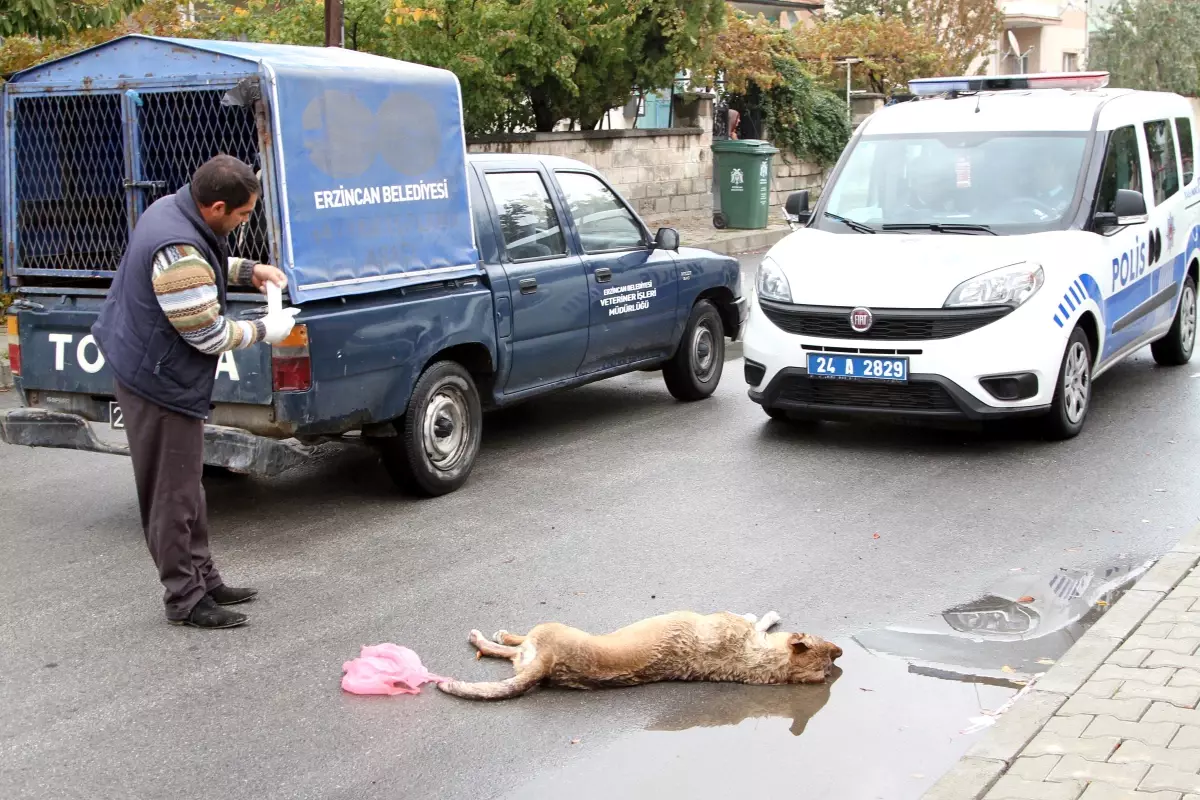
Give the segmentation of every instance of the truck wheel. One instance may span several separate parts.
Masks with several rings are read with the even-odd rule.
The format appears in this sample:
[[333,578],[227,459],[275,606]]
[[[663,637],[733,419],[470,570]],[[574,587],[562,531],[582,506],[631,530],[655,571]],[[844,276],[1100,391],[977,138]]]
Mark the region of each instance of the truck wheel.
[[1193,353],[1197,324],[1197,304],[1196,285],[1194,280],[1189,274],[1185,279],[1178,309],[1171,327],[1166,336],[1152,343],[1151,347],[1152,355],[1157,363],[1164,366],[1180,366],[1189,362]]
[[440,496],[456,490],[464,484],[470,474],[479,449],[482,424],[482,409],[477,389],[470,374],[460,364],[443,360],[427,368],[415,386],[403,423],[397,422],[399,436],[381,440],[384,465],[398,486],[430,496]]
[[1093,358],[1089,341],[1083,329],[1077,326],[1072,333],[1066,346],[1050,411],[1045,419],[1045,427],[1048,438],[1059,440],[1072,438],[1082,430],[1090,404],[1092,386],[1091,377]]
[[694,401],[704,399],[712,395],[718,385],[723,369],[725,345],[723,325],[719,313],[713,304],[707,300],[701,300],[694,305],[681,341],[673,358],[663,365],[663,374],[668,390],[677,399],[683,401]]

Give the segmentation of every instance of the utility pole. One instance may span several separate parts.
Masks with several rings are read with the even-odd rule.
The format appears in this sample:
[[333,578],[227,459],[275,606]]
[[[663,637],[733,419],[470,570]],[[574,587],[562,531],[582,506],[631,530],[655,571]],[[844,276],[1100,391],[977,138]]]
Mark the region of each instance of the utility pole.
[[325,18],[325,47],[344,47],[344,9],[343,0],[324,0]]

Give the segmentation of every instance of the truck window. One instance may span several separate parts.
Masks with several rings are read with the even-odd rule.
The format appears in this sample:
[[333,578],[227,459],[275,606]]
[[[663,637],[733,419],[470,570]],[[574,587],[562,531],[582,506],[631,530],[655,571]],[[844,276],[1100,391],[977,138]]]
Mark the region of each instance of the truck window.
[[1144,123],[1152,173],[1151,180],[1154,191],[1155,204],[1159,205],[1179,191],[1179,171],[1176,156],[1174,139],[1169,122],[1165,120]]
[[556,176],[567,200],[571,215],[575,221],[585,253],[591,253],[644,248],[646,244],[642,228],[623,204],[600,180],[590,174],[571,172],[557,172]]
[[1132,126],[1125,126],[1112,132],[1109,139],[1099,187],[1096,212],[1112,212],[1117,190],[1122,189],[1144,192],[1136,129]]
[[507,254],[514,262],[565,256],[567,252],[561,227],[542,177],[536,172],[486,173],[486,181],[496,207]]
[[1191,120],[1185,117],[1175,118],[1182,164],[1184,186],[1190,185],[1194,177],[1194,148],[1191,125]]

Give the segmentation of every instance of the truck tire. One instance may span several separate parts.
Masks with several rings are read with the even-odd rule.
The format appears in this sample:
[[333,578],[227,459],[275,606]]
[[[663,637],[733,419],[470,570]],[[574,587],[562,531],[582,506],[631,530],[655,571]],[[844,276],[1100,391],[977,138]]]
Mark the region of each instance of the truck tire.
[[688,402],[709,398],[716,389],[722,375],[725,349],[724,330],[720,315],[715,306],[709,300],[700,300],[693,307],[676,353],[663,367],[663,376],[668,389],[677,400]]
[[1186,275],[1178,308],[1172,325],[1166,336],[1152,343],[1151,348],[1153,357],[1160,366],[1182,366],[1189,362],[1193,353],[1197,324],[1197,287],[1191,275]]
[[396,422],[398,436],[381,440],[383,462],[393,481],[401,488],[432,497],[453,492],[463,485],[471,472],[480,446],[482,422],[481,403],[474,380],[467,370],[455,362],[441,360],[427,368],[415,386],[404,419]]
[[1073,438],[1082,430],[1090,406],[1091,392],[1091,378],[1093,358],[1090,342],[1082,327],[1076,327],[1067,342],[1050,410],[1044,419],[1045,433],[1050,440],[1062,440]]

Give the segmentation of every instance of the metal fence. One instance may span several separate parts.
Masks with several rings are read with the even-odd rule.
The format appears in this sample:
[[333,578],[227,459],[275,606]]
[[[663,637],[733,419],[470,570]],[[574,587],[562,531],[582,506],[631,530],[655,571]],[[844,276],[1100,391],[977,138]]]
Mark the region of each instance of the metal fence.
[[14,102],[14,174],[17,263],[27,273],[115,271],[127,240],[128,227],[123,186],[124,162],[120,100],[118,95],[22,96]]
[[[19,96],[14,99],[14,191],[17,275],[105,278],[115,272],[128,239],[132,208],[138,211],[188,182],[194,169],[214,155],[226,153],[258,167],[258,140],[252,107],[221,105],[226,89],[207,89],[193,91],[142,92],[123,115],[121,94]],[[271,258],[266,216],[261,202],[249,222],[231,236],[231,250],[237,255],[266,262]],[[126,142],[136,145],[136,153],[127,153]]]

